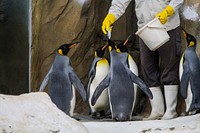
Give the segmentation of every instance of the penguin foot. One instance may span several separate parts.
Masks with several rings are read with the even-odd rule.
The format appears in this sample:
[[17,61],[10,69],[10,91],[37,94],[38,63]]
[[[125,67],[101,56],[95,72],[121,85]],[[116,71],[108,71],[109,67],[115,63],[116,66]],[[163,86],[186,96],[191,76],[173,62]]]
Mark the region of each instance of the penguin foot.
[[102,118],[101,114],[102,116],[101,112],[93,112],[92,114],[92,118],[97,119],[102,119]]
[[193,109],[192,111],[188,112],[188,115],[194,115],[200,113],[200,109]]

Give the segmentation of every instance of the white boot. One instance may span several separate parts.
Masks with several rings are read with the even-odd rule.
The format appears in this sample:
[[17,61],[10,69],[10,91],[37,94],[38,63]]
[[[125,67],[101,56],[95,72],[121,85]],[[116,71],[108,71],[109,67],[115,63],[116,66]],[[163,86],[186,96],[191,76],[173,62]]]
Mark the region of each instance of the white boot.
[[162,120],[167,120],[177,117],[178,115],[176,111],[177,99],[178,89],[178,85],[165,85],[164,88],[165,95],[166,107],[166,111],[163,117],[162,116]]
[[150,99],[151,108],[152,108],[150,116],[146,119],[148,120],[155,120],[159,119],[163,116],[164,112],[164,104],[163,95],[160,87],[150,87],[150,89],[153,95],[153,99]]

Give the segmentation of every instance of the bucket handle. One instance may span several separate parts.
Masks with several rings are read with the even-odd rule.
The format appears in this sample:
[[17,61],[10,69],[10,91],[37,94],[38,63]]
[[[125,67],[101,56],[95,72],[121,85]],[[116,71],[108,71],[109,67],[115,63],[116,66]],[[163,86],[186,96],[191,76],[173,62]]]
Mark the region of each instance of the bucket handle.
[[148,26],[147,24],[147,27],[152,28],[157,28],[166,29],[166,27],[164,26],[158,26],[149,24]]

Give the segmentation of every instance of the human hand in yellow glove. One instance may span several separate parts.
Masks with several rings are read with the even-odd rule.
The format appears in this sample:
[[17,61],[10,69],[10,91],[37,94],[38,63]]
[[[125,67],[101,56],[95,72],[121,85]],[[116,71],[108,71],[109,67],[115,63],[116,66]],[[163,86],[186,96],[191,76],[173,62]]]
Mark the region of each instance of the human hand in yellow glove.
[[102,30],[104,34],[108,34],[107,33],[111,26],[116,20],[116,16],[115,18],[114,14],[107,14],[107,15],[104,20],[102,24]]
[[167,21],[168,17],[173,15],[174,13],[174,8],[172,6],[168,5],[165,9],[157,14],[156,15],[157,19],[158,18],[162,24],[165,24]]

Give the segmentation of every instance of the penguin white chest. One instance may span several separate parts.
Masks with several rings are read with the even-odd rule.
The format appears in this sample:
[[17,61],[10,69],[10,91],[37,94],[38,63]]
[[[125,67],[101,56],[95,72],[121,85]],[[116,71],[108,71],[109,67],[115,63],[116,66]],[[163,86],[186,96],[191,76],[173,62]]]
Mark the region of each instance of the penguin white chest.
[[72,86],[72,98],[70,102],[70,111],[69,112],[70,116],[73,116],[73,113],[75,108],[76,98],[75,89],[73,85]]
[[[137,65],[131,56],[132,55],[128,55],[128,61],[130,70],[137,76],[138,76],[138,69]],[[132,111],[132,113],[136,102],[138,87],[138,85],[134,83],[134,98]]]
[[96,88],[107,75],[109,70],[109,65],[107,64],[103,64],[100,62],[101,63],[97,63],[96,69],[96,73],[94,78],[90,86],[90,96],[89,101],[90,107],[93,113],[94,112],[99,111],[103,109],[104,109],[109,106],[108,97],[108,88],[105,89],[99,97],[95,105],[93,107],[91,104],[91,99]]

